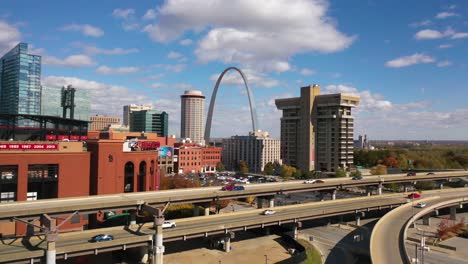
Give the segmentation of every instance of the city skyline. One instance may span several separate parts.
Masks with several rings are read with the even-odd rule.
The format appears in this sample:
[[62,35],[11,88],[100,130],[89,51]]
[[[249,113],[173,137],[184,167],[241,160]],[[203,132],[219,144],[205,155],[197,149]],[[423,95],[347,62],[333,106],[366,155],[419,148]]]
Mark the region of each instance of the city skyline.
[[[232,1],[222,6],[218,2],[202,3],[187,1],[185,5],[158,1],[97,3],[85,2],[79,4],[50,1],[43,3],[28,3],[31,8],[25,9],[20,1],[3,1],[0,13],[0,50],[1,56],[20,41],[30,44],[30,54],[42,55],[42,85],[59,87],[70,84],[79,89],[86,89],[92,94],[91,113],[121,116],[123,104],[149,104],[159,111],[167,111],[170,116],[169,134],[180,134],[180,94],[185,90],[200,90],[210,99],[216,79],[223,69],[232,66],[240,67],[245,73],[253,91],[259,119],[259,129],[269,131],[273,137],[279,138],[281,112],[274,107],[274,99],[298,96],[301,86],[318,83],[325,93],[343,92],[360,95],[362,104],[355,109],[355,135],[366,134],[372,139],[442,139],[467,140],[468,118],[464,77],[467,65],[462,55],[468,52],[466,42],[468,37],[467,4],[453,1],[429,1],[425,4],[388,1],[350,4],[344,1],[296,1],[256,2],[249,5],[246,1]],[[228,137],[234,135],[247,135],[250,130],[248,102],[240,77],[234,74],[228,74],[221,85],[230,85],[221,89],[213,118],[212,137]],[[262,16],[253,10],[271,4]],[[35,5],[41,5],[41,15],[35,15]]]

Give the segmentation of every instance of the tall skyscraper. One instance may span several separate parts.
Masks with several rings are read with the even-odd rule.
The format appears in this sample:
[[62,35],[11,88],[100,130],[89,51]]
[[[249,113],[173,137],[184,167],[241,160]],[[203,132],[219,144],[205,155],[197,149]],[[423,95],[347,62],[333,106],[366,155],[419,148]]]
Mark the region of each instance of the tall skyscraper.
[[[42,86],[42,100],[41,111],[42,115],[55,116],[62,117],[61,96],[61,92],[62,88],[56,87]],[[75,109],[74,112],[74,119],[80,120],[84,120],[88,121],[90,118],[91,104],[90,100],[90,95],[88,90],[77,88],[74,98]]]
[[123,106],[123,125],[125,126],[129,126],[130,124],[130,115],[132,112],[146,110],[152,110],[152,106],[148,105],[144,105],[130,104],[131,105],[127,105]]
[[304,171],[317,170],[334,171],[338,168],[346,168],[353,164],[353,118],[351,115],[351,108],[359,104],[360,98],[357,96],[342,94],[336,94],[320,95],[320,85],[314,85],[301,88],[301,97],[279,99],[275,100],[277,108],[283,111],[283,115],[281,119],[281,156],[284,163],[298,168]]
[[156,133],[160,136],[168,137],[168,114],[165,112],[161,112],[154,110],[143,110],[141,111],[135,111],[130,114],[130,119],[129,124],[130,132],[141,132]]
[[[19,44],[0,58],[0,113],[21,114],[41,115],[41,87],[40,83],[41,75],[41,56],[28,54],[28,44],[24,43]],[[31,125],[29,121],[20,121],[25,123],[22,125]]]
[[190,138],[194,142],[200,143],[204,143],[203,137],[204,137],[203,117],[204,113],[204,107],[205,97],[201,91],[185,91],[183,95],[181,95],[181,138]]

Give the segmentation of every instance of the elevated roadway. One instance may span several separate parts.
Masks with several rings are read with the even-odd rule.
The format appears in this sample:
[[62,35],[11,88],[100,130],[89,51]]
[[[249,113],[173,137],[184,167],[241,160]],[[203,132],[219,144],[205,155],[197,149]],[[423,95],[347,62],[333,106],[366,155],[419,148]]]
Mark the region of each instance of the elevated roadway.
[[[456,189],[448,191],[440,191],[439,193],[423,194],[423,199],[417,199],[390,212],[380,219],[375,226],[372,234],[370,247],[371,251],[371,258],[373,263],[391,264],[398,263],[409,263],[405,248],[406,230],[413,221],[437,209],[464,203],[468,203],[468,188]],[[414,207],[419,201],[424,201],[427,205],[423,208],[416,208]]]
[[70,213],[77,211],[81,214],[87,214],[99,211],[106,211],[120,209],[134,209],[139,205],[146,203],[152,205],[163,205],[170,201],[172,204],[181,203],[186,203],[209,202],[224,199],[231,199],[252,196],[269,196],[277,194],[284,194],[297,192],[327,190],[334,190],[360,186],[378,185],[381,189],[382,184],[436,180],[444,181],[453,178],[468,177],[468,171],[459,171],[457,172],[436,173],[433,175],[428,175],[406,176],[406,174],[368,176],[361,180],[353,180],[346,178],[325,179],[324,183],[314,184],[303,184],[303,181],[291,181],[285,182],[245,185],[245,191],[221,191],[219,187],[210,187],[131,193],[107,195],[99,195],[84,197],[64,198],[19,202],[0,204],[0,221],[10,221],[14,217],[26,219],[35,219],[43,214],[47,214],[51,216]]
[[[350,214],[395,207],[408,203],[407,194],[400,193],[388,195],[353,198],[286,206],[276,207],[277,214],[271,215],[261,215],[262,209],[252,210],[219,215],[196,217],[176,220],[177,228],[164,230],[164,241],[184,240],[195,237],[204,237],[255,228],[260,228],[275,225],[281,225],[289,223],[297,223],[301,221],[337,215]],[[73,256],[87,254],[97,254],[101,252],[148,245],[153,239],[154,230],[151,224],[145,224],[136,229],[130,229],[123,227],[118,227],[59,234],[56,244],[57,258],[67,258]],[[29,241],[11,240],[3,240],[0,246],[0,262],[5,261],[21,260],[29,262],[35,258],[42,258],[46,249],[43,236],[32,237]],[[468,188],[458,188],[460,189],[441,190],[424,192],[424,196],[456,195],[461,192],[467,193]],[[101,243],[89,243],[88,241],[92,236],[103,233],[114,235],[115,240]]]

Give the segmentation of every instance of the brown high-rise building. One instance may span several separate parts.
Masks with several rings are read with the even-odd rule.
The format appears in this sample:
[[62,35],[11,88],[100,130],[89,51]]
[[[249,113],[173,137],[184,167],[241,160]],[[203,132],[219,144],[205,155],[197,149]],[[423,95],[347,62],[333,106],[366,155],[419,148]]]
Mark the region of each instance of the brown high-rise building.
[[320,95],[320,85],[314,85],[301,88],[301,97],[278,99],[275,101],[277,108],[283,111],[283,115],[281,119],[281,157],[284,163],[298,168],[304,171],[318,170],[323,171],[334,171],[338,168],[346,168],[353,164],[353,118],[351,115],[351,108],[357,106],[360,100],[358,96],[343,94],[334,94]]
[[120,124],[120,118],[116,117],[107,116],[101,115],[90,116],[90,126],[89,130],[92,131],[96,131],[103,130],[107,128],[111,125],[116,124]]
[[203,124],[204,106],[205,96],[199,91],[186,91],[181,97],[181,139],[190,138],[192,142],[200,143],[204,143],[204,129]]

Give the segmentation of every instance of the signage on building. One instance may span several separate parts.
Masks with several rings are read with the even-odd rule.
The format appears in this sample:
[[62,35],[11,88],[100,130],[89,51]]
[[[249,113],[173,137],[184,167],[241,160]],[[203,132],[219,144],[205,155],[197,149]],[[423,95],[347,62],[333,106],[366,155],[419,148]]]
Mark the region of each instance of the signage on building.
[[164,146],[166,147],[160,147],[158,150],[159,153],[158,154],[159,157],[172,157],[173,155],[173,149],[172,147],[168,147]]
[[58,150],[58,144],[46,143],[29,143],[25,144],[21,143],[2,143],[4,144],[0,144],[0,150]]

